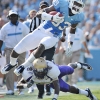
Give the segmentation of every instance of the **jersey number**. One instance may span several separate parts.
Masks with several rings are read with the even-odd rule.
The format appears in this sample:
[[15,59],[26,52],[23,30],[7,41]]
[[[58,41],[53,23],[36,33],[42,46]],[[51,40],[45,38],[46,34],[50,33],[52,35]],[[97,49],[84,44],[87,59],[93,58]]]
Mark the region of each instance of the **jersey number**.
[[[57,23],[53,22],[52,23],[56,28],[57,26],[59,30],[62,30],[67,27],[71,25],[69,22],[65,22],[64,21],[65,20],[63,19],[58,22]],[[64,26],[63,27],[59,25],[62,23],[64,22],[64,24]]]

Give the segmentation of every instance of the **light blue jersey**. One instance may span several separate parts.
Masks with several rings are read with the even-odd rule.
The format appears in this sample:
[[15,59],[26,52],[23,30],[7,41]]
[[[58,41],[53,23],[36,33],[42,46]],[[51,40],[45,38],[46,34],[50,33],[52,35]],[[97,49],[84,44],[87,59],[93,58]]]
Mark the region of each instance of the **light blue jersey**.
[[56,23],[55,22],[49,21],[45,22],[44,26],[43,26],[45,29],[52,28],[52,29],[53,30],[49,31],[55,35],[60,37],[62,32],[64,28],[69,26],[73,24],[76,24],[84,20],[84,14],[82,13],[76,14],[72,16],[69,16],[69,6],[68,8],[69,2],[66,0],[53,0],[53,5],[57,12],[60,12],[62,15],[63,13],[64,19]]

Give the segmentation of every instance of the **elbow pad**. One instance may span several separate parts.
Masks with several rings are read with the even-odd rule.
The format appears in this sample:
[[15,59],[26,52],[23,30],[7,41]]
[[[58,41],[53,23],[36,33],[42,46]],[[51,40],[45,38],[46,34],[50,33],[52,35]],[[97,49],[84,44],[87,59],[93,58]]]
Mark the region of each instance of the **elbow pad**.
[[41,19],[44,20],[46,20],[47,21],[52,19],[52,15],[48,14],[45,12],[44,11],[41,15]]

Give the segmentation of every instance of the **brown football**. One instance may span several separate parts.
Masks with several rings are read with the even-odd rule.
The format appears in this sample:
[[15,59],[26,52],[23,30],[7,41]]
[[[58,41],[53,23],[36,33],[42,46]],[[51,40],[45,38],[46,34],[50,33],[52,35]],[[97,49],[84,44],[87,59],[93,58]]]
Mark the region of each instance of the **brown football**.
[[[52,11],[48,13],[51,15],[55,15],[59,12],[55,11]],[[64,16],[60,13],[59,16],[60,17]]]

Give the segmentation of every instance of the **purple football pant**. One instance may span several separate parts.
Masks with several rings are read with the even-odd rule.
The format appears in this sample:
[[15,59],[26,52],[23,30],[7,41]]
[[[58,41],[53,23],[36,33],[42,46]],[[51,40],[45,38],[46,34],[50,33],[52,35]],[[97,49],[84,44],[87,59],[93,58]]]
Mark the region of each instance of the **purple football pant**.
[[[69,88],[69,84],[68,84],[61,79],[63,76],[71,74],[75,71],[74,70],[72,67],[64,65],[60,65],[59,67],[58,65],[60,72],[59,79],[60,91],[64,92],[68,92]],[[51,86],[53,88],[54,88],[52,83]]]

